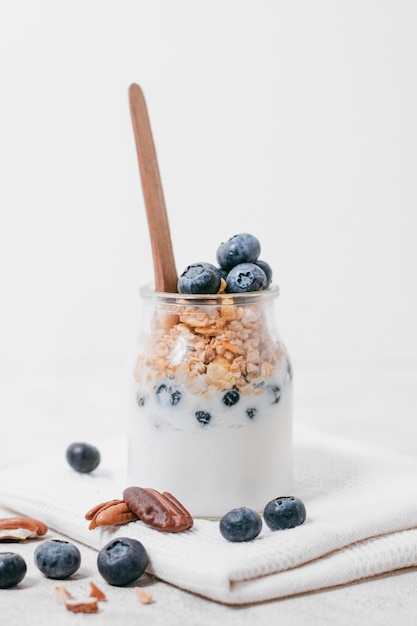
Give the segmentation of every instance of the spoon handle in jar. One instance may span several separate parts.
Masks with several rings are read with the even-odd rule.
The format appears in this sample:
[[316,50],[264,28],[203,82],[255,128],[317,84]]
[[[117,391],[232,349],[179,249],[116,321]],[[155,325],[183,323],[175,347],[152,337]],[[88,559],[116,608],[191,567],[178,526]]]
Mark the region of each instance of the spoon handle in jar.
[[129,89],[129,98],[131,115],[145,205],[152,248],[156,291],[177,293],[177,275],[165,202],[156,153],[145,99],[142,90],[138,84],[132,84]]

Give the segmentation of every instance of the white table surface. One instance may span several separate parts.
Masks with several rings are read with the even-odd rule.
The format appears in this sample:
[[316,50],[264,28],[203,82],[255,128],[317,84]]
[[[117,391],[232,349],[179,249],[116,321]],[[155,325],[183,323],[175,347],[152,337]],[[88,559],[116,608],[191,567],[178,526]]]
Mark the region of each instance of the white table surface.
[[[269,626],[273,623],[301,626],[364,624],[368,626],[416,625],[417,621],[417,603],[415,599],[417,584],[417,568],[412,568],[336,588],[260,604],[234,607],[222,605],[186,592],[146,575],[140,579],[140,584],[153,594],[154,602],[147,606],[139,604],[131,588],[104,587],[108,597],[96,616],[72,614],[54,600],[55,581],[44,578],[33,565],[34,542],[23,544],[3,544],[0,549],[20,552],[28,564],[28,573],[20,585],[12,590],[0,590],[0,623],[41,626],[45,624],[59,626],[92,620],[100,624],[137,623],[159,625],[244,625]],[[124,422],[125,375],[123,364],[110,361],[106,363],[60,363],[47,372],[36,371],[36,364],[1,364],[0,416],[2,427],[0,469],[45,455],[76,440],[92,441],[120,431]],[[417,455],[417,362],[396,364],[395,368],[369,362],[359,365],[352,363],[295,363],[295,419],[332,434],[368,443],[407,454]],[[76,595],[83,592],[91,579],[100,584],[95,562],[96,552],[80,545],[83,559],[81,569],[66,586]]]

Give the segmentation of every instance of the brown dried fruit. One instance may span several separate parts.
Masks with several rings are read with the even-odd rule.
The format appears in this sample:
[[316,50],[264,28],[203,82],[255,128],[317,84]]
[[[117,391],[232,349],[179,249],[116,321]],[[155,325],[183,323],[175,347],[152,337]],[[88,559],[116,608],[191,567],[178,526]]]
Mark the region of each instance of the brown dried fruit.
[[179,532],[190,529],[193,525],[193,519],[191,515],[183,505],[171,494],[167,492],[161,493],[154,489],[144,488],[133,486],[125,489],[123,493],[123,497],[128,507],[132,511],[145,523],[156,529],[167,532]]

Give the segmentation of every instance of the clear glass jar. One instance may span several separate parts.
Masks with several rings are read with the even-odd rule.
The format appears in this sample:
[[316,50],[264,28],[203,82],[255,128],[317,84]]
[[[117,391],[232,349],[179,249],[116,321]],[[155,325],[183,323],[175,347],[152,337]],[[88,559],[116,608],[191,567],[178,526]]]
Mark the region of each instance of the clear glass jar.
[[232,508],[245,506],[261,512],[269,500],[280,495],[288,495],[291,489],[292,403],[292,372],[288,353],[278,334],[275,321],[274,302],[280,290],[275,285],[264,291],[209,296],[157,293],[149,285],[140,289],[143,314],[142,326],[135,349],[135,361],[131,378],[131,416],[129,434],[128,476],[130,484],[170,492],[196,517],[221,517]]

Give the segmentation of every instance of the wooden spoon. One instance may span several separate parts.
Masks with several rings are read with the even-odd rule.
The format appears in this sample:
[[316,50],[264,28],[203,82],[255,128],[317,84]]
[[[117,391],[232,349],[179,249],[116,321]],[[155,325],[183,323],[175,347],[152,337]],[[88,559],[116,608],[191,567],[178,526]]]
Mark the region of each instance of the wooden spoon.
[[145,99],[141,88],[136,84],[132,84],[129,89],[129,101],[142,186],[151,242],[154,268],[155,286],[155,291],[177,293],[177,276],[166,208],[155,148]]

